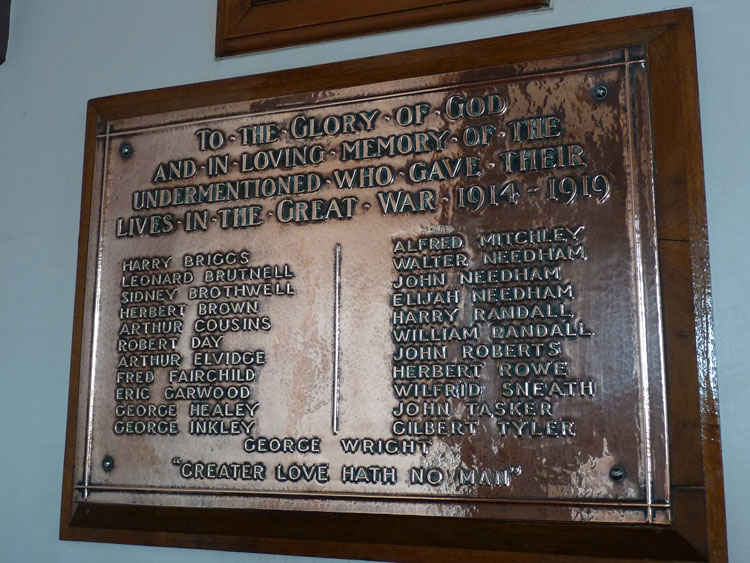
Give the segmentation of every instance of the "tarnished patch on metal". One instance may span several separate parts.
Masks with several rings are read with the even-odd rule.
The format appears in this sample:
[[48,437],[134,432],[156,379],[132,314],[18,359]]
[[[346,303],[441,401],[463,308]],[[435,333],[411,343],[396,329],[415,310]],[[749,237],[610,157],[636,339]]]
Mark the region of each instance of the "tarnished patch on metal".
[[570,521],[669,522],[667,449],[648,92],[644,61],[619,52],[486,69],[108,122],[97,139],[97,178],[90,235],[76,471],[77,501],[412,514]]

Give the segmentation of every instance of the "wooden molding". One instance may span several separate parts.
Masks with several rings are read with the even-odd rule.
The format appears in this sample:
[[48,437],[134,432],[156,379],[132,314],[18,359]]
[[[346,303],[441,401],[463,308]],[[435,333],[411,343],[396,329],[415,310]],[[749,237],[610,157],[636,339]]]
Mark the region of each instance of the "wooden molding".
[[392,30],[480,17],[501,13],[544,7],[549,5],[549,0],[384,0],[377,2],[369,2],[345,0],[218,0],[218,7],[216,41],[216,56],[220,57],[355,36]]

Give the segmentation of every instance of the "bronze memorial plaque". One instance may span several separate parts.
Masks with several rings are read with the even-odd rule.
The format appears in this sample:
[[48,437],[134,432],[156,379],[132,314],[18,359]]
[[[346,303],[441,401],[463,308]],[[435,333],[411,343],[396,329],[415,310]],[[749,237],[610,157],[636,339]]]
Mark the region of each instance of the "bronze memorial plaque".
[[[233,510],[239,514],[344,514],[475,522],[639,524],[665,530],[674,524],[665,342],[661,262],[656,210],[654,118],[647,47],[637,45],[509,63],[483,64],[390,78],[327,88],[278,90],[279,94],[226,97],[220,82],[213,102],[171,106],[166,94],[152,111],[89,121],[90,188],[84,200],[84,221],[79,356],[75,356],[70,503],[96,513],[96,506],[158,507],[162,510]],[[343,62],[326,76],[346,72]],[[192,532],[175,524],[164,531]],[[674,469],[681,480],[688,463]]]
[[436,515],[648,522],[669,520],[663,389],[647,87],[642,56],[622,50],[594,56],[444,75],[415,80],[110,122],[97,138],[100,227],[91,233],[90,346],[80,454],[79,495],[90,501],[400,513]]

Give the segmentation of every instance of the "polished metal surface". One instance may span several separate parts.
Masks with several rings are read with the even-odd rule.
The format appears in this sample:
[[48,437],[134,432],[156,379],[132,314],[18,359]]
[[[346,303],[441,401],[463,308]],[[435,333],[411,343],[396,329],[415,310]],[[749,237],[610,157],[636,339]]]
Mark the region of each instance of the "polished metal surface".
[[342,511],[570,521],[669,522],[668,470],[648,93],[644,60],[618,51],[360,87],[102,123],[96,151],[100,189],[94,193],[90,246],[79,437],[78,501]]

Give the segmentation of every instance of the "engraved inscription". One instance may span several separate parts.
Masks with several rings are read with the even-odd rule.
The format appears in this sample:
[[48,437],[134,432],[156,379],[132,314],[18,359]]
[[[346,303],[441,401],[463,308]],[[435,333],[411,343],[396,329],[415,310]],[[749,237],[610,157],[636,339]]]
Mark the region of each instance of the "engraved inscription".
[[[366,96],[348,91],[306,98],[248,103],[206,116],[117,122],[100,140],[102,149],[126,138],[136,149],[128,160],[106,150],[96,320],[92,328],[91,421],[86,478],[80,488],[94,502],[149,498],[164,505],[186,488],[212,506],[220,494],[235,507],[316,509],[315,501],[340,510],[375,510],[464,516],[504,514],[503,502],[552,501],[564,506],[647,502],[652,438],[665,430],[641,406],[644,396],[659,405],[660,338],[645,327],[659,315],[650,305],[656,274],[647,144],[632,144],[633,114],[625,93],[633,68],[617,63],[592,70],[583,65],[550,76],[519,67],[511,81],[484,70],[448,85],[395,84]],[[600,104],[588,95],[593,72],[598,82],[607,81],[612,95]],[[615,485],[608,476],[612,464],[626,466],[628,478]],[[114,470],[101,472],[95,460],[105,454],[116,460]]]

